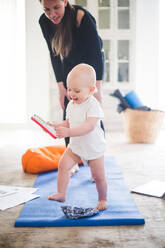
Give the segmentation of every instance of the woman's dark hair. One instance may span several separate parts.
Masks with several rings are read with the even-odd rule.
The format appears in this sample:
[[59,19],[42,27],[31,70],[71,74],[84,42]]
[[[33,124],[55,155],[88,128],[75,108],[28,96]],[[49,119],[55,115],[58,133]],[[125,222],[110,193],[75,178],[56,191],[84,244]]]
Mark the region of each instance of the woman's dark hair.
[[[75,10],[73,6],[68,2],[66,7],[65,8],[65,13],[63,18],[61,22],[57,25],[56,26],[56,30],[55,34],[52,39],[52,49],[55,54],[55,55],[59,55],[62,57],[67,57],[71,49],[72,45],[72,32],[73,28],[76,24],[75,18]],[[38,0],[41,2],[42,4],[42,0]]]
[[61,22],[57,26],[56,32],[52,40],[52,48],[54,52],[56,55],[60,55],[63,57],[67,57],[71,49],[72,43],[72,30],[74,26],[75,24],[76,26],[75,19],[75,11],[72,5],[68,2],[67,6],[65,8],[65,13],[63,18]]

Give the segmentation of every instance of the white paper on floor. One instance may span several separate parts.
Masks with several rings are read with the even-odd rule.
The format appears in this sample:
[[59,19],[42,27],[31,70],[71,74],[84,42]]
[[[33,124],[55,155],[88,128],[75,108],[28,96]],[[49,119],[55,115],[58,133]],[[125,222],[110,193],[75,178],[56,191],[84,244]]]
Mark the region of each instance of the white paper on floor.
[[39,197],[40,196],[36,194],[32,194],[39,188],[22,187],[12,186],[3,185],[0,185],[0,210],[5,210],[9,208],[13,207],[26,202],[35,198]]
[[154,197],[164,198],[165,196],[165,181],[160,181],[155,180],[151,181],[143,185],[137,187],[131,190],[131,192],[138,193],[138,194],[142,194],[150,196],[156,196]]

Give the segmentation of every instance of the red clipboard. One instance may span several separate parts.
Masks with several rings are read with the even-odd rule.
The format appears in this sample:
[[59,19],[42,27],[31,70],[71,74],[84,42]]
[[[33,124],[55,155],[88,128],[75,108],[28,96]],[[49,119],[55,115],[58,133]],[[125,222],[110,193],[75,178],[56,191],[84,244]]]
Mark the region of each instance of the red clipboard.
[[31,121],[32,120],[45,130],[45,131],[55,139],[57,138],[56,136],[56,132],[54,128],[46,123],[42,118],[35,114],[31,117]]

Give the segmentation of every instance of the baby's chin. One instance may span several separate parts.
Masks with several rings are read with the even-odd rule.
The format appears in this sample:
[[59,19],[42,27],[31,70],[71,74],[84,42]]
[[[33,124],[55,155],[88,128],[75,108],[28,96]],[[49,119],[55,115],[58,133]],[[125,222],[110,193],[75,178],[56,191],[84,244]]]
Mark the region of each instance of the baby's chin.
[[78,98],[72,98],[73,103],[78,103]]
[[86,101],[88,98],[84,99],[72,99],[74,104],[80,104]]
[[83,100],[76,98],[71,100],[74,102],[72,103],[76,104],[80,104],[84,101]]
[[82,103],[78,100],[73,100],[73,103],[75,104],[79,104]]

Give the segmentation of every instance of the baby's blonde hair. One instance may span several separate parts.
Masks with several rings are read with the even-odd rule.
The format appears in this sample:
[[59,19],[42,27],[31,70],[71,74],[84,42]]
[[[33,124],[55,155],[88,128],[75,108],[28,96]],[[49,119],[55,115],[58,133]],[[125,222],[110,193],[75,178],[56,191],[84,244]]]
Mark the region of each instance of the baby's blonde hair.
[[96,74],[94,68],[90,65],[83,63],[76,65],[69,73],[67,79],[67,83],[69,79],[70,81],[70,78],[74,76],[74,77],[81,78],[81,80],[77,80],[77,82],[83,82],[83,86],[92,87],[90,86],[95,86],[96,84]]

